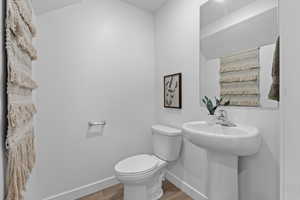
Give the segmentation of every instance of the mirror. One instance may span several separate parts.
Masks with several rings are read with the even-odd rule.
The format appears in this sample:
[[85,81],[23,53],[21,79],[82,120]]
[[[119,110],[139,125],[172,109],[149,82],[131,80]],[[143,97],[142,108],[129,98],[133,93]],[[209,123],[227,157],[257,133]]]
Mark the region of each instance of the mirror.
[[230,100],[230,106],[258,107],[267,108],[277,108],[279,99],[279,66],[279,33],[278,10],[278,4],[277,0],[209,0],[201,6],[200,11],[200,99],[205,96],[212,97],[223,97],[225,101]]

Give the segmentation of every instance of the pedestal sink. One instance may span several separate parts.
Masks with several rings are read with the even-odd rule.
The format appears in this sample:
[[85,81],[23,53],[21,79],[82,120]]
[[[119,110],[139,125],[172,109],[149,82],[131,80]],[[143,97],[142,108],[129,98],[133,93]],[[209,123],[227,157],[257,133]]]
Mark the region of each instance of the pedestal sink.
[[238,200],[238,156],[248,156],[256,153],[259,149],[261,142],[261,137],[257,128],[240,125],[238,123],[236,127],[225,127],[220,125],[208,123],[204,121],[200,121],[196,122],[190,122],[183,124],[184,136],[192,143],[207,150],[208,168],[208,200]]

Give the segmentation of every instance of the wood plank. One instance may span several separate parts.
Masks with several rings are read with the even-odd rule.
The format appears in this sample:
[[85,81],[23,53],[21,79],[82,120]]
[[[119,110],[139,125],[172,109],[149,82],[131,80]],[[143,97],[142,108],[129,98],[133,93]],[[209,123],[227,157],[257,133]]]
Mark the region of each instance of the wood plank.
[[[98,192],[87,196],[80,199],[81,200],[123,200],[123,185],[121,184],[117,184],[119,185],[116,185]],[[159,200],[193,200],[193,199],[178,189],[178,188],[168,181],[164,181],[163,186],[164,194],[162,198]]]

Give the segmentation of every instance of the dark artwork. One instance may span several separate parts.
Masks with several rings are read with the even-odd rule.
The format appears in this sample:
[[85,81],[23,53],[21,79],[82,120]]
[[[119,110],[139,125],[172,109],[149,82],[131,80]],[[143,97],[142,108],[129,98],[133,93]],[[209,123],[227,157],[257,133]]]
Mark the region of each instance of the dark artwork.
[[164,76],[164,107],[169,108],[174,108],[178,109],[182,108],[182,88],[181,83],[182,85],[182,74],[180,73],[176,73],[178,74],[175,74]]

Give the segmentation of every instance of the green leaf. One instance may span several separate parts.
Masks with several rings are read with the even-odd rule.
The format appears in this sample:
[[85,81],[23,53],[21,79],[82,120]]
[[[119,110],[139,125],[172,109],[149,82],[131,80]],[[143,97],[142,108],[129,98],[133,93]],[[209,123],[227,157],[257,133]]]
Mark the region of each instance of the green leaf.
[[226,101],[224,104],[224,106],[228,106],[230,103],[230,101]]
[[216,106],[219,102],[219,100],[216,96],[215,98]]
[[207,105],[211,107],[213,107],[213,104],[211,100],[210,99],[207,101]]
[[220,105],[222,105],[223,98],[222,97],[218,98],[219,97],[214,97],[215,103],[215,104],[214,106],[213,100],[212,100],[206,96],[205,95],[203,99],[202,97],[202,102],[205,104],[208,111],[212,116],[213,114],[214,116],[215,112]]

